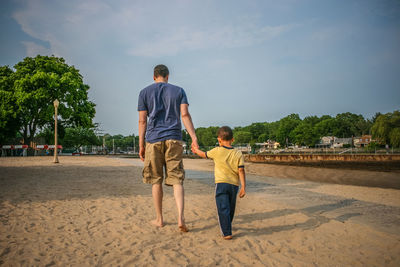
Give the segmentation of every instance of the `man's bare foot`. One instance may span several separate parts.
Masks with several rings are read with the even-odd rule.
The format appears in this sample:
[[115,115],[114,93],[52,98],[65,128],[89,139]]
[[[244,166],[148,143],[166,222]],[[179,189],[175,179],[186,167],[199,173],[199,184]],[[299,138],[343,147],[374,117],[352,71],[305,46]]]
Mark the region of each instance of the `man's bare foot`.
[[157,220],[152,220],[151,223],[156,226],[159,227],[163,227],[164,225],[165,224],[161,221]]
[[179,225],[179,230],[182,232],[188,232],[189,231],[187,227],[185,226],[187,225],[181,225],[180,227]]
[[232,235],[230,235],[222,237],[226,240],[231,240],[232,239]]

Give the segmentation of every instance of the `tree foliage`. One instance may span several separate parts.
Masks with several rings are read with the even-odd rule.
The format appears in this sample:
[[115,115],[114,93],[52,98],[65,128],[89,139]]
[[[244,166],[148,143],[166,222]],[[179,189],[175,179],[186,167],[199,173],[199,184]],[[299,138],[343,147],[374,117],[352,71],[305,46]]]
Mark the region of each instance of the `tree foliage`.
[[[291,114],[275,122],[259,122],[253,123],[247,126],[238,126],[233,129],[234,134],[235,144],[249,144],[262,143],[271,140],[279,142],[282,147],[294,144],[312,147],[319,143],[321,137],[326,136],[347,137],[358,136],[370,133],[372,124],[376,119],[367,120],[361,115],[349,113],[341,113],[333,117],[328,115],[324,115],[320,117],[316,116],[308,116],[303,119],[297,114]],[[202,127],[195,130],[198,137],[200,146],[206,146],[215,145],[216,141],[216,132],[219,127],[212,127],[206,128]],[[190,138],[186,136],[187,142],[190,142]]]
[[292,114],[282,118],[279,122],[279,126],[277,131],[276,140],[278,142],[281,144],[288,144],[293,143],[295,142],[295,138],[293,130],[301,123],[301,120],[298,114]]
[[[116,151],[117,150],[127,151],[133,149],[134,147],[137,153],[139,150],[139,138],[138,136],[130,135],[129,136],[117,135],[111,136],[113,135],[105,134],[104,137],[106,149],[111,152],[115,146]],[[101,137],[101,141],[102,143],[102,139]]]
[[372,127],[372,132],[373,138],[377,138],[381,142],[384,144],[389,144],[394,147],[400,147],[400,111],[397,110],[392,113],[380,114],[376,117],[375,122]]
[[[95,104],[88,100],[88,94],[89,86],[83,83],[83,78],[79,72],[74,66],[68,66],[63,58],[43,56],[38,55],[34,58],[28,57],[14,66],[16,72],[11,73],[3,67],[1,73],[2,81],[4,81],[3,77],[10,77],[12,84],[10,90],[3,90],[6,86],[1,85],[0,94],[6,98],[13,100],[3,102],[1,114],[8,112],[15,115],[20,131],[25,143],[29,144],[37,132],[46,128],[51,128],[54,122],[54,111],[53,100],[58,99],[60,103],[59,108],[59,120],[60,128],[79,127],[90,128],[94,126],[92,120],[95,114]],[[17,112],[13,112],[13,103],[17,108]],[[12,92],[9,94],[2,94],[3,91]],[[11,130],[11,126],[7,128]]]
[[7,66],[1,66],[0,69],[0,144],[11,138],[15,137],[20,127],[20,121],[18,117],[18,107],[16,103],[16,99],[13,90],[14,80],[13,71]]
[[198,139],[198,142],[199,146],[206,147],[208,147],[215,146],[217,142],[217,133],[218,127],[214,127],[212,126],[207,128],[201,127],[197,128],[196,131],[196,135]]
[[252,133],[248,131],[240,130],[242,131],[235,131],[234,134],[235,144],[247,144],[251,142],[252,140]]
[[79,126],[77,127],[71,128],[67,128],[65,132],[65,135],[62,141],[64,147],[69,148],[73,148],[77,150],[81,147],[84,146],[95,145],[99,146],[103,143],[95,133],[93,129]]

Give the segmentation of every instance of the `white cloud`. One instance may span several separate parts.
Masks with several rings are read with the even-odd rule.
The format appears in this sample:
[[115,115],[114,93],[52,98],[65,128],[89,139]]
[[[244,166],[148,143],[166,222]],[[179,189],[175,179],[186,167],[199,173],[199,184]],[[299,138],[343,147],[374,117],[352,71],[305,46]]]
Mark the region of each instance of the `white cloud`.
[[260,28],[254,25],[247,26],[233,25],[225,25],[227,26],[215,27],[205,30],[188,28],[187,27],[176,30],[167,34],[159,35],[149,40],[143,40],[142,42],[136,43],[129,53],[136,56],[152,56],[173,55],[183,51],[190,51],[210,48],[225,49],[223,48],[245,47],[260,43],[275,37],[289,30],[293,27],[292,25],[268,26]]
[[34,57],[38,55],[52,55],[52,54],[51,50],[43,46],[37,44],[33,42],[25,41],[23,42],[22,42],[26,49],[26,52],[27,56],[32,57]]
[[[282,25],[272,26],[256,24],[260,16],[224,17],[219,12],[209,12],[211,4],[217,9],[218,2],[206,1],[202,5],[195,1],[172,1],[167,4],[161,1],[149,3],[145,1],[115,1],[110,4],[93,0],[79,1],[60,1],[26,0],[23,8],[15,13],[14,17],[25,32],[33,37],[50,43],[50,50],[55,54],[68,55],[83,49],[99,52],[103,44],[111,44],[117,52],[136,56],[153,57],[178,54],[183,51],[193,51],[211,48],[220,48],[245,47],[260,43],[275,37],[291,29],[293,25]],[[28,46],[32,49],[32,43]],[[208,17],[204,18],[205,13]]]

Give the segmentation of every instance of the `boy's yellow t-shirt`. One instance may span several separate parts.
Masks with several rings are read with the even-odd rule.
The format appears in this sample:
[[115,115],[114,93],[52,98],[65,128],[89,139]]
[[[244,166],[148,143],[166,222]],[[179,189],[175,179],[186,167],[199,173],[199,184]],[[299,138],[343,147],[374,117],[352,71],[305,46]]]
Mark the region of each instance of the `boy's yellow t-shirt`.
[[241,151],[235,149],[231,147],[221,146],[212,149],[212,150],[206,152],[206,157],[214,160],[215,166],[215,171],[214,169],[215,177],[215,183],[227,183],[239,186],[239,173],[238,168],[244,168],[244,159]]

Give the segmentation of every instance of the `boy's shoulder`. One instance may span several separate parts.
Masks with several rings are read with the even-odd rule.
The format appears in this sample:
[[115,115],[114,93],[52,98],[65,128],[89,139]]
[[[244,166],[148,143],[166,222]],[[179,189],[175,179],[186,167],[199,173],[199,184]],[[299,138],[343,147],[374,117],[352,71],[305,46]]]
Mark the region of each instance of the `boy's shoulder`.
[[230,151],[238,155],[242,155],[242,151],[234,147],[233,147],[229,150],[232,150]]
[[240,157],[244,156],[243,155],[242,151],[235,148],[234,150],[236,157],[240,158]]
[[233,151],[242,153],[242,151],[234,147],[218,146],[217,146],[213,148],[208,151],[215,150],[229,151]]
[[234,151],[240,153],[242,153],[242,151],[236,148],[233,148]]
[[242,157],[242,151],[239,150],[233,147],[228,148],[228,147],[221,146],[217,146],[207,151],[207,153],[213,154],[217,153],[222,155],[226,154],[230,154],[232,153],[240,157],[241,155]]

